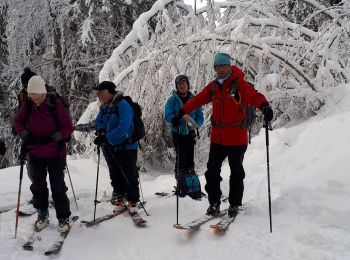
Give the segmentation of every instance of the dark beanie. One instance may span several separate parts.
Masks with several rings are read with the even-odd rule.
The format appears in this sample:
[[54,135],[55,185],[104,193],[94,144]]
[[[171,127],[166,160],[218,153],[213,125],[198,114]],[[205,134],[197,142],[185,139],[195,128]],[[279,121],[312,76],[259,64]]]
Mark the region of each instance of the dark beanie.
[[182,81],[186,81],[189,89],[190,86],[189,79],[186,75],[178,75],[175,79],[175,86],[177,90],[177,85]]
[[111,94],[115,94],[116,85],[111,81],[104,81],[102,82],[93,88],[95,90],[102,90],[107,89]]
[[34,72],[33,73],[29,67],[25,67],[24,69],[24,73],[21,76],[21,80],[22,86],[23,88],[27,88],[28,84],[29,81],[31,77],[37,75]]

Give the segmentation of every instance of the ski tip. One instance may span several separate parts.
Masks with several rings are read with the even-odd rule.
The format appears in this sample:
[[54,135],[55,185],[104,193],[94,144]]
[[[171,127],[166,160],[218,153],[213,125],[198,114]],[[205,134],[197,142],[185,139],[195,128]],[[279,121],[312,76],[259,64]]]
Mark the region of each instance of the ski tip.
[[50,251],[46,251],[44,254],[44,255],[49,256],[55,254],[55,252]]
[[138,221],[134,222],[136,226],[143,227],[145,227],[147,222],[148,221],[144,220],[142,221]]
[[74,222],[78,220],[79,218],[79,216],[75,215],[77,216],[73,216],[71,220]]
[[223,229],[220,227],[216,225],[211,225],[210,228],[216,231],[222,232],[220,231],[225,231],[225,229]]
[[28,246],[29,245],[23,245],[22,248],[27,251],[33,251],[33,246],[32,245]]

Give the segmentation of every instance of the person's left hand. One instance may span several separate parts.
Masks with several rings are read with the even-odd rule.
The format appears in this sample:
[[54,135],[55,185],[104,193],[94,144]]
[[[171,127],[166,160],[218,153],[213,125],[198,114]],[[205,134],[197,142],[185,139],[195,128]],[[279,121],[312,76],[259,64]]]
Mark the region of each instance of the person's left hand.
[[51,136],[53,140],[55,140],[57,142],[61,140],[62,139],[61,134],[59,131],[55,131],[57,132],[53,132],[55,133]]
[[273,118],[273,112],[272,108],[268,105],[266,104],[262,104],[261,107],[262,114],[264,115],[265,120],[269,121],[270,122]]

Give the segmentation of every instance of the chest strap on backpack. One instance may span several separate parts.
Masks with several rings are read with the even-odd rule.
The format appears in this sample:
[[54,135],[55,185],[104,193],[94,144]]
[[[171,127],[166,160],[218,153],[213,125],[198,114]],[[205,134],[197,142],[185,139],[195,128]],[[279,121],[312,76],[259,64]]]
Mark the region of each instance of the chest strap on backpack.
[[211,125],[213,126],[217,126],[221,128],[223,127],[236,126],[242,126],[244,122],[244,120],[235,122],[227,123],[223,123],[216,121],[212,119],[211,120]]

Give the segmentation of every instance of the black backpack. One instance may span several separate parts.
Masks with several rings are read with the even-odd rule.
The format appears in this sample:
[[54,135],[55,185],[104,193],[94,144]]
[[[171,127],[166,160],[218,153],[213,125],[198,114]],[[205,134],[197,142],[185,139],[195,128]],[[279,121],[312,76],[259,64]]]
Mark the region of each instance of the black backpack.
[[[140,105],[136,102],[134,102],[130,96],[121,96],[118,101],[122,99],[126,100],[132,108],[134,113],[133,120],[133,126],[134,124],[133,132],[132,136],[127,139],[124,143],[125,144],[131,144],[137,142],[143,138],[145,137],[145,127],[142,118],[142,109]],[[119,110],[117,105],[117,111],[119,117]]]
[[[249,133],[249,142],[250,144],[251,136],[251,130],[256,120],[256,108],[253,106],[249,104],[245,104],[241,101],[241,108],[243,112],[245,115],[245,119],[241,123],[242,128],[247,129]],[[238,101],[241,99],[240,95],[238,91],[238,79],[234,79],[231,84],[230,89],[230,94]],[[213,81],[211,89],[211,95],[213,96],[215,92],[215,89],[217,85],[216,81]],[[248,82],[247,83],[255,89],[254,85],[252,83]]]

